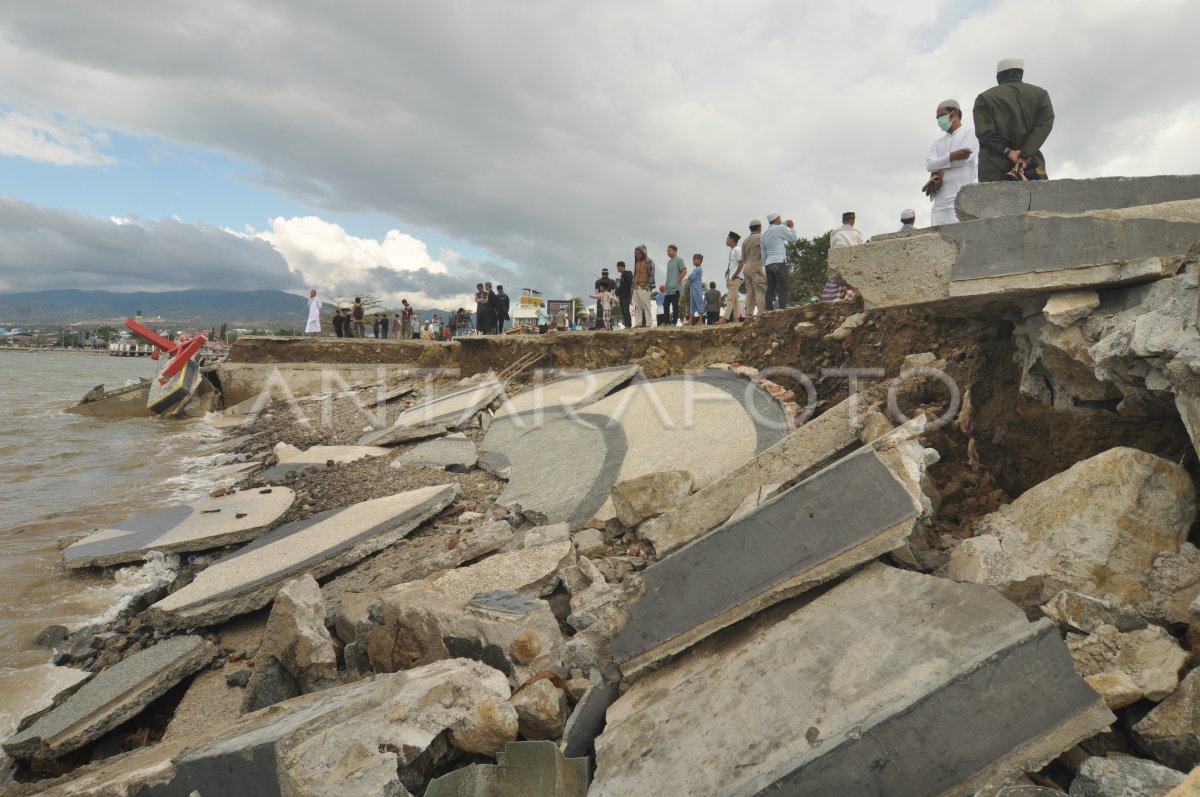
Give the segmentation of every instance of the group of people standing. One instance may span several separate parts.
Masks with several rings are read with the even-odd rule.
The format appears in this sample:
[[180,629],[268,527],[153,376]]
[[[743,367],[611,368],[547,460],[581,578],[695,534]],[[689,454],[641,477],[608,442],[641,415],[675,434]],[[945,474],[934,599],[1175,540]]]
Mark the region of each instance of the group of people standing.
[[[417,327],[415,311],[406,300],[402,300],[402,309],[394,314],[386,311],[371,313],[372,336],[377,339],[385,339],[393,337],[400,339],[418,338],[420,331]],[[366,321],[368,314],[361,298],[357,296],[350,307],[338,307],[333,310],[332,325],[336,337],[355,338],[367,338]],[[314,289],[310,294],[310,311],[306,333],[320,334],[319,314],[321,305]],[[315,316],[313,306],[316,301]]]
[[474,299],[476,304],[476,327],[480,334],[503,334],[506,321],[510,321],[510,297],[505,293],[502,285],[497,285],[494,290],[491,282],[477,283]]

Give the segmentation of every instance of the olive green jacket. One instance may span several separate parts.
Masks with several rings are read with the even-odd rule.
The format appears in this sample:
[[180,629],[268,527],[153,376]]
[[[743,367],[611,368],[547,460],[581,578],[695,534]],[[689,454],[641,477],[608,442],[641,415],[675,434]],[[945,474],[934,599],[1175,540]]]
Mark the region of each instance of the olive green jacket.
[[1043,88],[1012,79],[986,90],[976,98],[973,110],[975,132],[980,145],[979,162],[979,181],[984,182],[1001,180],[1012,167],[1012,163],[1004,153],[1005,148],[1020,150],[1023,157],[1031,158],[1036,166],[1045,168],[1045,160],[1040,150],[1052,130],[1054,118],[1053,108],[1048,94]]

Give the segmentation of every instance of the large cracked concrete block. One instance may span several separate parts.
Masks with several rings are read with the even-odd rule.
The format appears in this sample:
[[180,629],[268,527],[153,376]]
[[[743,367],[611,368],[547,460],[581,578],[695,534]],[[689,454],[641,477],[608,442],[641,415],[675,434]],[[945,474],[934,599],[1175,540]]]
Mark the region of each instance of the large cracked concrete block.
[[868,307],[943,305],[961,310],[1014,301],[1031,294],[1148,282],[1172,276],[1194,242],[1200,239],[1200,198],[1118,210],[1098,210],[1076,215],[1033,213],[947,225],[916,234],[873,240],[864,245],[830,250],[830,268],[862,295]]
[[436,397],[430,397],[401,413],[389,427],[365,434],[359,441],[359,445],[382,445],[384,440],[393,445],[402,438],[415,439],[410,434],[411,430],[440,427],[450,431],[466,428],[482,410],[498,398],[504,391],[504,381],[497,379],[490,379],[474,385]]
[[874,564],[751,637],[735,634],[689,653],[638,681],[607,711],[607,726],[596,742],[597,770],[590,794],[594,797],[640,794],[740,797],[781,794],[850,795],[857,797],[958,797],[1037,768],[1082,740],[1108,727],[1114,717],[1076,672],[1058,632],[1049,621],[1028,622],[1021,611],[992,590]]
[[1123,208],[1200,198],[1200,175],[1161,175],[1142,177],[1108,177],[1084,179],[1057,179],[1044,181],[975,183],[963,187],[957,195],[955,204],[958,218],[964,221],[1022,214],[1031,211],[1059,213],[1077,213],[1110,208]]
[[63,550],[63,562],[69,568],[115,565],[143,560],[150,551],[173,553],[207,550],[250,540],[259,535],[291,506],[296,494],[283,486],[234,492],[128,518],[109,528],[97,530]]
[[497,503],[519,512],[537,524],[569,523],[573,532],[595,520],[604,521],[617,517],[609,495],[613,483],[670,470],[684,470],[692,475],[695,489],[704,487],[784,437],[790,429],[782,407],[767,391],[734,371],[708,369],[703,372],[648,381],[638,376],[630,385],[580,410],[571,417],[560,417],[517,438],[506,452],[512,464],[510,478]]
[[540,741],[510,742],[497,757],[497,765],[475,764],[455,771],[431,781],[425,793],[426,797],[585,797],[588,792],[588,762],[586,758],[571,758],[558,751],[552,742]]
[[4,742],[3,747],[15,760],[52,759],[78,749],[135,716],[151,703],[185,678],[208,664],[217,654],[213,644],[198,636],[173,637],[130,656],[94,678],[61,704],[40,718],[32,725]]
[[450,503],[458,495],[459,487],[453,484],[429,487],[366,501],[345,508],[332,510],[278,528],[235,553],[222,558],[198,574],[191,583],[150,607],[150,618],[156,627],[164,630],[204,626],[220,622],[234,616],[256,610],[268,604],[283,584],[304,571],[319,579],[399,541]]
[[648,567],[644,573],[644,593],[630,609],[628,622],[612,642],[613,652],[628,675],[768,606],[809,589],[903,545],[924,511],[919,479],[911,476],[903,457],[925,457],[920,445],[910,441],[883,454],[868,446],[862,448],[764,504],[739,520],[733,521]]
[[143,797],[190,797],[194,794],[267,797],[286,795],[404,795],[404,789],[425,784],[425,767],[444,763],[452,748],[493,757],[517,736],[516,713],[509,704],[510,690],[504,675],[480,663],[456,658],[401,673],[381,675],[289,700],[209,729],[120,756],[67,778],[42,792],[49,797],[109,797],[116,794]]

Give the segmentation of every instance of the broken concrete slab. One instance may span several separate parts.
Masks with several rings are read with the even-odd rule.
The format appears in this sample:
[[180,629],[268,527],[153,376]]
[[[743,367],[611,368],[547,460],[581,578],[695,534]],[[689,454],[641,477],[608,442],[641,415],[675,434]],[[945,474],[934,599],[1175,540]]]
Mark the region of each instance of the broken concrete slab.
[[439,424],[434,425],[403,427],[389,426],[382,429],[368,432],[358,439],[358,445],[366,445],[386,447],[437,437],[448,432],[447,428]]
[[412,434],[418,429],[440,427],[452,431],[467,427],[479,412],[493,402],[503,393],[504,381],[497,379],[489,379],[463,389],[435,397],[429,397],[401,413],[390,427],[369,433],[359,440],[360,445],[382,445],[382,441],[400,442],[400,437]]
[[1042,607],[1043,614],[1061,626],[1085,633],[1091,633],[1103,625],[1112,625],[1120,631],[1131,631],[1145,628],[1147,624],[1131,607],[1113,599],[1102,599],[1064,589]]
[[337,683],[337,653],[327,628],[320,589],[315,579],[306,573],[284,585],[277,593],[254,661],[254,670],[244,696],[243,705],[244,711],[254,711],[296,696],[331,687]]
[[511,692],[503,675],[477,662],[460,659],[440,662],[406,672],[381,675],[293,699],[217,727],[117,757],[43,792],[48,796],[136,794],[146,797],[188,797],[192,795],[271,795],[402,794],[406,785],[414,788],[424,784],[426,767],[446,764],[452,748],[493,757],[517,736],[516,716],[508,701]]
[[478,452],[474,442],[461,433],[454,433],[441,438],[420,444],[398,456],[392,463],[392,467],[413,466],[424,466],[444,468],[453,465],[470,468],[474,466],[478,459]]
[[478,467],[488,473],[496,477],[507,481],[511,475],[511,464],[507,456],[498,452],[487,452],[480,455],[477,462]]
[[1106,595],[1136,607],[1148,599],[1151,565],[1160,554],[1177,552],[1195,517],[1195,493],[1190,475],[1179,465],[1138,449],[1117,447],[1083,461],[1032,488],[1005,507],[976,523],[976,536],[963,541],[954,549],[945,573],[951,579],[993,585],[1011,599],[1030,608],[1046,602],[1061,590]]
[[506,457],[515,440],[530,430],[540,428],[550,421],[565,415],[570,416],[577,410],[591,404],[639,376],[640,368],[635,365],[624,365],[610,368],[587,370],[534,386],[505,399],[496,413],[481,444],[482,451]]
[[597,770],[590,797],[644,794],[738,797],[784,793],[868,797],[952,797],[1035,770],[1075,744],[1108,727],[1114,717],[1075,671],[1055,626],[1047,621],[1028,622],[1021,611],[992,590],[874,564],[750,637],[734,633],[639,679],[607,712],[607,726],[596,742]]
[[1098,292],[1092,291],[1072,291],[1055,294],[1048,298],[1043,309],[1043,313],[1047,321],[1057,326],[1065,327],[1075,323],[1085,318],[1094,310],[1100,306],[1100,298]]
[[430,782],[424,797],[586,797],[588,790],[588,759],[564,756],[552,742],[540,741],[510,742],[497,757],[497,765],[475,764],[444,775]]
[[1058,213],[1080,213],[1108,208],[1126,208],[1200,197],[1200,175],[1162,175],[1142,177],[1108,177],[1084,179],[1058,179],[1045,181],[976,183],[963,187],[957,195],[955,204],[959,222],[1022,214],[1031,211]]
[[231,555],[221,558],[197,575],[192,582],[149,608],[153,625],[163,630],[209,625],[267,605],[282,585],[303,571],[318,579],[397,542],[449,504],[458,494],[459,486],[451,484],[404,492],[321,513],[304,520],[286,524]]
[[866,446],[758,507],[742,519],[727,524],[645,569],[643,594],[629,610],[629,620],[612,642],[612,651],[627,675],[685,648],[711,634],[773,604],[807,590],[903,545],[923,512],[919,486],[897,462]]
[[123,660],[94,678],[61,704],[37,720],[34,724],[6,740],[2,746],[8,754],[17,760],[52,759],[80,748],[140,713],[144,708],[188,676],[207,665],[216,655],[216,646],[199,636],[182,636],[164,640]]
[[830,268],[861,293],[868,307],[950,305],[957,311],[997,303],[1010,303],[1023,296],[1061,290],[1073,290],[1148,282],[1174,275],[1192,244],[1200,237],[1200,199],[1113,210],[1098,210],[1076,215],[1033,213],[949,225],[906,236],[874,240],[864,245],[831,249]]
[[350,637],[365,653],[372,672],[400,671],[444,659],[462,657],[479,660],[503,672],[515,688],[539,673],[562,668],[566,650],[558,624],[546,601],[503,590],[485,591],[466,598],[439,590],[435,578],[403,584],[380,593],[353,625],[354,637]]
[[412,385],[403,385],[389,389],[383,389],[382,384],[379,391],[374,395],[364,399],[363,403],[365,407],[376,407],[388,404],[413,393],[416,387]]
[[1192,670],[1182,681],[1178,688],[1132,727],[1132,732],[1139,745],[1158,761],[1174,769],[1188,771],[1200,765],[1200,670]]
[[[375,555],[359,566],[336,576],[322,587],[326,616],[333,619],[339,617],[343,594],[376,592],[406,582],[416,581],[437,572],[452,569],[497,550],[514,540],[514,533],[509,523],[499,522],[473,527],[450,527],[402,540]],[[353,639],[352,629],[338,626],[338,634],[343,639]]]
[[580,410],[573,418],[560,418],[518,437],[508,453],[512,466],[510,479],[497,502],[538,523],[568,522],[574,532],[595,520],[616,519],[609,492],[615,482],[668,470],[688,470],[697,489],[707,485],[784,437],[790,429],[781,406],[767,391],[734,371],[711,369],[702,372],[648,381],[636,377],[629,386]]
[[128,518],[109,528],[95,530],[90,535],[63,550],[63,562],[69,568],[115,565],[143,560],[150,551],[169,553],[202,551],[251,540],[258,536],[290,507],[296,496],[291,489],[276,486],[235,492]]
[[754,457],[692,494],[684,504],[669,508],[662,514],[641,524],[637,531],[639,538],[652,546],[658,557],[667,555],[727,521],[744,501],[747,495],[767,485],[787,482],[807,476],[848,453],[859,445],[860,418],[859,407],[865,407],[867,403],[846,399],[806,423]]
[[602,682],[591,686],[585,691],[569,717],[561,742],[561,747],[565,756],[590,758],[595,753],[595,740],[604,729],[607,709],[619,696],[618,684]]
[[277,464],[260,473],[257,478],[261,481],[269,483],[281,479],[291,473],[303,470],[310,467],[326,467],[329,463],[344,464],[366,458],[382,456],[392,453],[387,449],[375,446],[313,446],[305,450],[280,442],[274,447],[274,453],[278,460]]

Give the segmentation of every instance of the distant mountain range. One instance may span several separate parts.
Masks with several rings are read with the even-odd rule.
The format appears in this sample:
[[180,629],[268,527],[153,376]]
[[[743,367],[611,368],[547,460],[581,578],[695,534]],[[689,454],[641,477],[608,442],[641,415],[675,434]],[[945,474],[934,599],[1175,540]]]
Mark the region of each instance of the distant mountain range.
[[255,327],[302,324],[307,314],[307,298],[276,290],[240,291],[213,289],[196,289],[161,292],[116,292],[92,290],[62,289],[0,295],[0,325],[21,324],[114,323],[141,312],[145,318],[162,318],[165,322],[208,327],[227,324],[231,327]]

